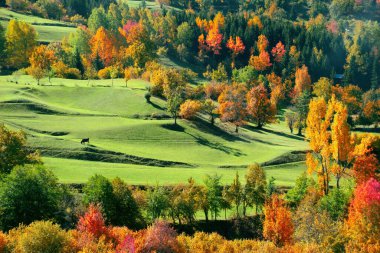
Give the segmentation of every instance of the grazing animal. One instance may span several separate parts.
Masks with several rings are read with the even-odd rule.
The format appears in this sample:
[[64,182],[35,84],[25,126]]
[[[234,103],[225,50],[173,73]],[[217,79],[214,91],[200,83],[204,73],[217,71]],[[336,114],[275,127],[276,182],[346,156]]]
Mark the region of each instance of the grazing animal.
[[88,144],[90,143],[90,139],[88,138],[84,138],[86,139],[82,139],[81,144],[89,143]]

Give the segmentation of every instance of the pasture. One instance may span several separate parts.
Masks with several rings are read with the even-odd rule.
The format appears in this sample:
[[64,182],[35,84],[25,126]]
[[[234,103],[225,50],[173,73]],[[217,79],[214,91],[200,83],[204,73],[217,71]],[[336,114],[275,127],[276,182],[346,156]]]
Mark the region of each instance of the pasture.
[[[207,118],[194,122],[179,120],[179,126],[174,126],[165,109],[165,101],[157,98],[152,98],[152,103],[146,103],[144,96],[148,83],[141,80],[130,80],[127,87],[123,79],[94,81],[57,79],[52,79],[51,85],[47,80],[43,80],[41,86],[37,86],[30,76],[0,76],[0,121],[11,128],[22,129],[28,134],[28,145],[41,151],[44,161],[56,174],[62,183],[84,183],[92,174],[101,174],[110,178],[119,176],[131,184],[171,184],[184,181],[193,176],[198,182],[202,181],[205,175],[217,173],[223,176],[222,183],[230,183],[236,172],[243,178],[247,165],[254,163],[268,163],[266,169],[268,178],[275,177],[277,185],[288,186],[293,184],[296,177],[305,170],[305,162],[299,162],[299,155],[290,152],[307,150],[307,142],[301,137],[290,134],[284,122],[280,120],[278,124],[267,126],[261,131],[250,125],[240,129],[239,134],[235,134],[232,127],[219,122],[213,127],[208,123]],[[90,138],[90,145],[80,145],[81,138]]]

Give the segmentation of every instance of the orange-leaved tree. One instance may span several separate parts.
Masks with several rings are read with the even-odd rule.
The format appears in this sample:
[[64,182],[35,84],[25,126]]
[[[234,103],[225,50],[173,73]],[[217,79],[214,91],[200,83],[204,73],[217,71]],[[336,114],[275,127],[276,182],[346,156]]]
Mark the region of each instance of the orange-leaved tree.
[[275,62],[281,62],[286,52],[285,47],[281,41],[280,40],[272,50],[271,52]]
[[96,59],[98,57],[100,58],[105,66],[110,66],[117,52],[114,41],[112,36],[104,27],[100,27],[90,41],[91,49],[91,55],[92,59]]
[[263,226],[263,236],[267,239],[273,241],[277,245],[281,246],[292,242],[292,239],[294,230],[291,213],[290,209],[286,206],[284,201],[277,195],[275,194],[267,202],[265,206],[265,218]]
[[255,87],[254,87],[248,92],[247,97],[247,113],[250,118],[256,123],[258,128],[262,128],[265,124],[275,122],[275,115],[276,111],[274,106],[270,101],[268,92],[264,85],[261,84]]
[[239,36],[236,36],[235,41],[231,35],[227,43],[227,48],[229,48],[232,52],[232,61],[231,65],[232,69],[235,68],[235,59],[237,56],[238,55],[243,53],[245,49],[245,46],[243,42]]
[[49,49],[44,45],[40,45],[34,49],[29,59],[30,64],[31,64],[29,68],[28,69],[28,73],[32,75],[37,81],[38,85],[40,84],[40,79],[41,79],[46,76],[51,69],[52,64],[56,61],[56,58],[53,51]]
[[202,103],[200,102],[201,101],[188,99],[182,105],[181,103],[179,115],[183,118],[186,119],[190,119],[194,118],[197,113],[202,109]]
[[235,125],[236,128],[235,131],[238,132],[238,127],[244,125],[246,117],[246,95],[247,91],[244,85],[239,84],[235,84],[230,86],[227,86],[218,98],[219,106],[218,110],[220,115],[220,119],[224,122],[229,122]]
[[257,56],[252,55],[249,61],[249,64],[254,67],[254,69],[258,70],[259,71],[263,71],[267,69],[268,67],[272,66],[272,63],[270,61],[270,56],[268,52],[264,51],[263,51]]
[[301,68],[297,68],[296,71],[295,75],[295,79],[294,96],[297,97],[303,92],[306,91],[310,91],[311,89],[311,78],[308,72],[308,70],[307,66],[303,65]]

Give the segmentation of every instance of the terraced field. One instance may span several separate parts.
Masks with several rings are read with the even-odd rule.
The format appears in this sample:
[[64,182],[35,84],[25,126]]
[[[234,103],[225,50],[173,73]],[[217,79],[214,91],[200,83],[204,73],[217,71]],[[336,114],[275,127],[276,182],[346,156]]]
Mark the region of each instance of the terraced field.
[[[175,127],[165,111],[165,101],[154,97],[151,103],[147,103],[144,98],[149,83],[139,80],[130,81],[127,88],[123,80],[111,80],[86,81],[53,79],[51,84],[44,80],[42,86],[35,85],[35,81],[27,76],[16,77],[3,75],[0,79],[0,121],[13,128],[22,129],[28,134],[30,147],[39,149],[43,155],[47,165],[53,169],[62,182],[79,183],[84,182],[92,175],[96,173],[111,177],[119,176],[134,184],[169,184],[185,180],[191,176],[200,182],[205,174],[216,173],[223,175],[223,182],[230,182],[237,169],[243,176],[247,165],[256,162],[267,165],[268,176],[275,176],[279,185],[291,185],[296,177],[305,170],[305,165],[302,161],[307,144],[302,138],[290,134],[283,121],[259,131],[250,125],[242,129],[239,134],[235,134],[230,126],[217,122],[217,126],[211,127],[206,119],[195,122],[180,120],[179,125]],[[90,138],[90,145],[80,145],[81,138]]]

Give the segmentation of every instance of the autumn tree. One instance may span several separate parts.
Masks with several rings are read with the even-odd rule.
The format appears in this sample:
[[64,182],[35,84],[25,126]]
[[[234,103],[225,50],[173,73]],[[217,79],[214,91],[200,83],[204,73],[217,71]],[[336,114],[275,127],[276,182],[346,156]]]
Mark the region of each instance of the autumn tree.
[[124,71],[124,79],[126,84],[126,88],[128,84],[128,81],[132,79],[136,79],[139,78],[140,69],[132,66],[127,67]]
[[346,248],[348,251],[376,252],[380,250],[380,244],[378,239],[380,236],[380,183],[371,177],[368,181],[358,185],[354,192],[354,197],[351,202],[349,209],[348,218],[345,223],[345,233],[350,239]]
[[32,54],[33,50],[37,43],[37,33],[33,27],[29,24],[22,21],[12,20],[8,24],[6,35],[8,63],[11,66],[17,68],[25,67],[28,63],[29,58]]
[[278,195],[273,195],[270,200],[268,200],[265,206],[265,212],[264,210],[265,218],[263,228],[263,236],[267,239],[273,241],[277,245],[284,245],[292,242],[293,233],[294,231],[291,212],[282,199],[280,199]]
[[51,67],[56,58],[53,51],[48,49],[45,45],[41,45],[37,47],[36,47],[31,55],[29,59],[31,65],[28,69],[28,71],[37,81],[38,85],[40,84],[40,80],[44,77],[51,71]]
[[282,43],[281,41],[277,43],[275,47],[274,46],[271,52],[275,62],[282,62],[284,56],[286,52],[285,47]]
[[353,175],[358,185],[365,182],[371,178],[375,178],[376,180],[380,180],[380,174],[378,170],[379,166],[380,166],[379,159],[378,155],[376,155],[376,144],[380,142],[380,138],[373,135],[368,134],[363,136],[354,136],[354,143],[356,144],[354,149],[351,154],[355,159],[352,166],[353,171]]
[[257,43],[257,47],[260,53],[266,51],[267,48],[269,44],[269,42],[265,35],[259,35]]
[[244,53],[245,47],[245,46],[243,42],[239,36],[236,36],[235,41],[231,35],[227,43],[227,48],[229,48],[232,52],[232,59],[231,68],[234,69],[235,67],[235,58],[236,60],[237,55]]
[[295,80],[294,95],[295,97],[299,96],[302,92],[309,91],[311,90],[311,78],[308,72],[308,68],[304,65],[300,68],[297,68],[296,71],[295,76]]
[[112,36],[104,27],[100,27],[90,41],[91,49],[91,55],[93,59],[99,57],[102,62],[103,62],[104,66],[107,66],[112,65],[111,64],[114,59],[114,55],[116,54],[116,50]]
[[330,158],[331,154],[330,150],[329,145],[330,134],[328,130],[330,123],[330,118],[326,117],[327,111],[327,104],[323,98],[312,99],[309,106],[310,110],[307,117],[307,122],[306,135],[310,140],[310,147],[313,152],[308,154],[307,159],[308,168],[309,172],[316,171],[318,176],[318,181],[324,193],[328,195],[330,176],[331,178],[331,171]]
[[258,211],[262,206],[265,202],[266,196],[266,188],[267,184],[266,180],[266,176],[265,172],[262,167],[258,164],[255,164],[248,166],[248,170],[246,176],[245,192],[249,207],[250,206],[255,206],[256,212],[257,215]]
[[274,107],[270,102],[267,90],[262,83],[258,86],[254,87],[248,92],[247,97],[247,113],[252,120],[256,123],[258,128],[262,128],[265,124],[275,122],[275,115],[276,111]]
[[249,61],[249,64],[254,67],[255,70],[259,71],[263,71],[267,69],[268,67],[272,66],[272,63],[270,61],[270,56],[268,52],[264,51],[263,51],[257,56],[252,55]]
[[202,108],[202,104],[200,101],[194,100],[186,100],[182,105],[181,103],[179,115],[183,118],[186,119],[190,119],[194,117]]
[[243,125],[245,121],[246,117],[246,89],[244,85],[235,84],[231,86],[227,86],[218,98],[219,106],[218,112],[219,110],[220,117],[223,122],[229,122],[235,125],[235,131],[238,132],[238,127]]
[[21,131],[13,131],[7,128],[3,125],[0,125],[0,149],[1,153],[0,160],[0,174],[9,174],[15,166],[20,165],[30,164],[41,163],[41,161],[38,152],[31,152],[27,147],[27,141],[26,134]]

